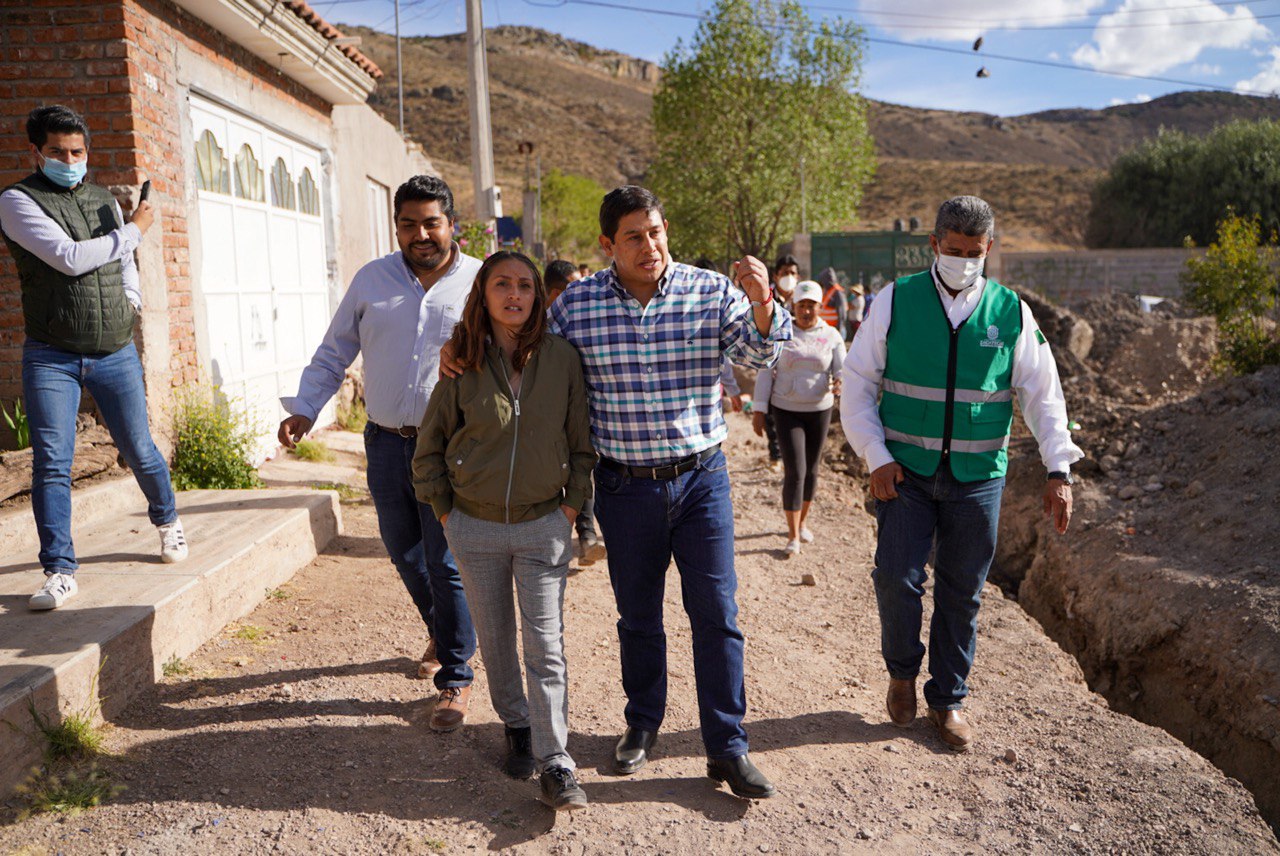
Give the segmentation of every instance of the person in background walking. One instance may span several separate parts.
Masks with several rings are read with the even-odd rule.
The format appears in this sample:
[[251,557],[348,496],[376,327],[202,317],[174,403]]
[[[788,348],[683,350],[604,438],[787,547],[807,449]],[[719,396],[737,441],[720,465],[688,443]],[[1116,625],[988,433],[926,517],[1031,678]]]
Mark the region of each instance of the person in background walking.
[[[591,471],[597,459],[591,444],[588,404],[580,357],[571,344],[547,333],[547,292],[533,262],[518,252],[499,251],[484,261],[449,345],[466,370],[459,378],[443,378],[433,392],[419,436],[413,465],[415,493],[439,518],[457,561],[480,642],[492,704],[504,724],[508,748],[505,771],[518,780],[539,772],[542,798],[556,810],[583,808],[588,802],[574,775],[575,765],[566,748],[568,732],[567,674],[563,642],[563,605],[573,521],[591,494]],[[517,621],[511,593],[515,584],[529,693],[527,698],[516,647]]]
[[753,400],[753,427],[757,435],[763,435],[766,415],[772,413],[777,427],[784,471],[782,499],[789,534],[784,554],[790,558],[800,553],[802,543],[812,542],[814,538],[807,521],[817,483],[817,474],[836,396],[840,390],[839,372],[845,357],[845,344],[838,331],[818,317],[823,288],[813,281],[802,281],[796,289],[793,300],[793,338],[785,343],[775,367],[758,372]]
[[30,610],[54,610],[78,592],[77,561],[71,535],[71,475],[82,386],[93,395],[102,419],[147,500],[149,521],[158,529],[162,561],[172,564],[189,555],[167,464],[150,434],[142,368],[133,339],[133,328],[142,304],[134,252],[156,217],[151,203],[140,200],[128,224],[110,191],[87,180],[90,132],[84,118],[64,105],[39,107],[30,113],[25,126],[35,171],[0,194],[0,229],[17,266],[25,327],[21,375],[32,449],[32,507],[40,545],[39,560],[46,577],[41,589],[28,600]]
[[825,322],[837,330],[843,339],[847,341],[846,324],[849,312],[847,295],[843,286],[840,282],[840,275],[835,269],[828,267],[821,272],[817,278],[817,282],[824,290],[819,309],[820,315]]
[[[575,521],[575,526],[578,538],[578,559],[579,567],[593,565],[607,556],[607,549],[596,530],[594,510],[594,499],[589,496]],[[572,283],[581,280],[582,276],[572,263],[565,260],[557,260],[549,263],[545,270],[544,282],[548,292],[548,308]]]
[[544,272],[543,279],[548,295],[548,306],[553,303],[570,284],[583,278],[583,276],[571,262],[563,259],[548,262]]
[[1011,290],[983,276],[985,260],[994,240],[994,215],[985,200],[963,195],[941,204],[929,242],[937,258],[931,268],[884,286],[851,347],[843,369],[842,424],[852,449],[867,461],[879,526],[873,578],[880,615],[882,652],[890,680],[885,706],[894,725],[908,727],[917,715],[916,679],[926,653],[920,637],[927,562],[933,554],[934,607],[929,638],[929,680],[923,688],[929,716],[945,745],[956,751],[968,750],[974,735],[961,710],[975,654],[981,593],[994,555],[1015,395],[1048,472],[1042,506],[1060,534],[1066,533],[1072,511],[1070,464],[1084,456],[1072,438],[1054,357],[1028,306]]
[[[783,254],[776,259],[771,278],[771,286],[774,297],[784,308],[790,309],[794,292],[799,282],[799,263],[793,254]],[[782,454],[779,444],[778,434],[773,414],[764,412],[764,434],[767,446],[768,468],[775,473],[782,470]]]
[[279,425],[278,440],[289,449],[310,430],[319,412],[342,384],[346,369],[360,351],[364,354],[365,396],[369,421],[364,431],[368,484],[384,545],[428,630],[429,643],[419,668],[419,677],[433,676],[439,695],[428,725],[441,733],[461,727],[466,717],[473,674],[468,662],[475,650],[475,636],[461,580],[441,527],[430,507],[415,498],[411,467],[419,427],[438,376],[440,348],[450,337],[482,262],[462,252],[452,237],[455,218],[453,194],[444,180],[420,174],[398,187],[394,199],[395,229],[400,250],[365,265],[356,273],[314,357],[301,376],[298,395],[280,399],[289,416]]
[[865,314],[867,303],[864,294],[864,289],[861,283],[857,283],[851,286],[851,296],[849,300],[848,327],[848,337],[847,341],[851,341],[856,334]]

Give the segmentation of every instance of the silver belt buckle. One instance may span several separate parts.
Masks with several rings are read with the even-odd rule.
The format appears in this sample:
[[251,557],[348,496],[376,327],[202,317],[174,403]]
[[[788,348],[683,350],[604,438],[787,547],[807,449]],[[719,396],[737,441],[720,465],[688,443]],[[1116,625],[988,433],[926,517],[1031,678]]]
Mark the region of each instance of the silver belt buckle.
[[412,426],[400,426],[396,429],[396,433],[403,438],[409,438],[415,435],[411,433],[405,433],[407,427],[412,431]]

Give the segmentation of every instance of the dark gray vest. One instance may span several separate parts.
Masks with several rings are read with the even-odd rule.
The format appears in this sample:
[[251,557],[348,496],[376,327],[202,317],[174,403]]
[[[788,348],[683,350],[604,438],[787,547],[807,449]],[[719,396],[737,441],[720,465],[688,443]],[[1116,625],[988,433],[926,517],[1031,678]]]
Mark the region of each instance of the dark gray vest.
[[[5,235],[5,241],[16,262],[20,279],[26,336],[74,353],[100,355],[113,353],[131,342],[135,313],[123,288],[121,262],[114,261],[79,276],[65,274],[50,266]],[[76,242],[108,235],[122,225],[117,219],[115,200],[105,188],[84,182],[73,189],[61,188],[37,172],[8,188],[27,194]]]

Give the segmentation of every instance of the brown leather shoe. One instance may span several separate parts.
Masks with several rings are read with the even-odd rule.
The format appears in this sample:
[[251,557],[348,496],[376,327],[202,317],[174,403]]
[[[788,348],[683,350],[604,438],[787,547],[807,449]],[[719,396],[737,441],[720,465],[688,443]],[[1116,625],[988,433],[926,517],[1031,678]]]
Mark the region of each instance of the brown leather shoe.
[[430,679],[440,670],[441,666],[438,660],[436,643],[434,638],[431,638],[418,666],[417,675],[419,679]]
[[471,685],[461,687],[451,687],[440,690],[436,703],[429,722],[429,727],[433,730],[439,732],[450,732],[460,727],[464,722],[468,708],[471,691]]
[[972,726],[967,722],[961,710],[938,710],[931,708],[927,712],[928,719],[937,726],[939,735],[945,744],[952,750],[958,752],[964,752],[968,750],[973,738]]
[[917,699],[914,679],[894,679],[890,678],[886,704],[891,723],[899,727],[907,727],[911,725],[917,716]]

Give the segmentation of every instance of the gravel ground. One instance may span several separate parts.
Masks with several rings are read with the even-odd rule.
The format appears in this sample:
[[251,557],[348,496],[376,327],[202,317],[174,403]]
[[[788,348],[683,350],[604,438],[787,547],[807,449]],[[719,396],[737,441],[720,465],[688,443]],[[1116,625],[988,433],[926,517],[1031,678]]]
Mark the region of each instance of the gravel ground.
[[[557,816],[536,801],[536,783],[512,781],[501,774],[502,728],[489,706],[481,662],[468,726],[454,734],[436,735],[426,727],[434,693],[413,675],[426,638],[383,549],[367,495],[343,504],[346,532],[284,589],[187,660],[191,673],[173,676],[143,695],[108,727],[109,757],[100,764],[123,789],[104,806],[72,817],[41,815],[18,820],[19,800],[10,800],[0,832],[0,853],[446,853],[504,849],[551,854],[926,853],[1280,853],[1280,848],[1244,788],[1164,732],[1114,712],[1086,686],[1078,666],[1014,603],[988,587],[970,705],[978,742],[965,756],[948,752],[922,719],[906,730],[888,726],[870,567],[875,531],[858,481],[835,473],[823,482],[811,521],[818,540],[787,561],[777,475],[762,467],[763,446],[740,416],[732,418],[729,453],[737,512],[740,623],[747,637],[748,722],[753,758],[780,789],[777,798],[759,803],[742,802],[704,776],[686,622],[674,568],[669,580],[670,708],[654,761],[632,778],[609,775],[610,750],[623,724],[613,599],[603,563],[573,574],[565,602],[571,688],[570,742],[591,807],[572,816]],[[817,586],[799,585],[801,573],[815,573]]]

